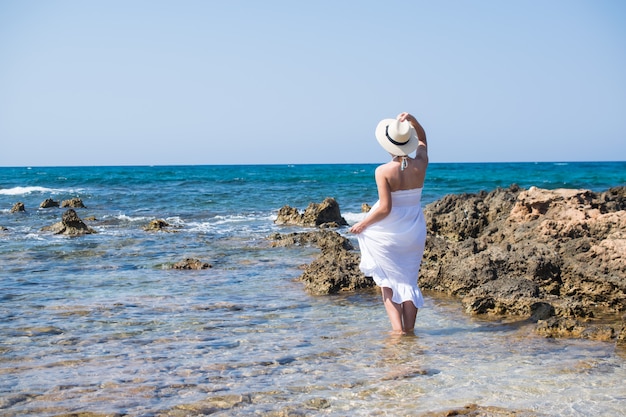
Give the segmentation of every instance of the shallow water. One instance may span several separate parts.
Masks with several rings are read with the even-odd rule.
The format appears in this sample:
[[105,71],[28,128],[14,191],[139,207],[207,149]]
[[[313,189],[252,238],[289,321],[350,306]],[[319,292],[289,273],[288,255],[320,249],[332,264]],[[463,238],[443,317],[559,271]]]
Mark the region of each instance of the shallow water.
[[[326,297],[308,296],[296,279],[318,251],[313,248],[272,248],[266,238],[272,232],[294,232],[302,229],[275,226],[271,219],[283,203],[302,208],[329,195],[346,202],[342,211],[350,222],[358,219],[360,203],[371,198],[357,190],[371,183],[370,174],[351,166],[336,175],[337,168],[310,167],[304,175],[295,175],[289,186],[272,184],[273,167],[201,176],[196,169],[176,169],[122,168],[83,172],[74,169],[30,170],[22,179],[13,174],[2,177],[0,225],[9,229],[0,233],[0,389],[0,416],[50,416],[73,412],[119,413],[134,416],[167,415],[285,415],[289,414],[340,416],[412,415],[464,406],[470,403],[526,410],[532,415],[564,416],[623,415],[626,408],[626,355],[610,343],[546,339],[534,335],[529,325],[487,321],[465,315],[458,301],[427,292],[425,308],[419,311],[415,337],[391,337],[384,308],[376,292]],[[88,208],[76,210],[82,218],[93,215],[97,220],[88,223],[100,233],[74,238],[48,235],[38,229],[60,220],[63,209],[36,209],[40,201],[51,196],[58,200],[77,195],[84,199]],[[168,265],[191,256],[213,264],[211,269],[199,271],[171,270]],[[166,218],[174,233],[147,233],[141,228],[153,218]],[[19,199],[26,203],[27,213],[10,214],[6,208]],[[437,177],[457,184],[453,171]],[[245,188],[247,197],[227,190]]]
[[[275,249],[260,242],[222,241],[221,250],[233,252],[211,269],[200,271],[180,271],[152,268],[137,270],[120,267],[107,270],[104,264],[94,269],[73,262],[62,274],[41,271],[36,279],[25,275],[3,288],[1,315],[6,318],[0,327],[3,336],[0,367],[0,406],[4,415],[45,415],[84,411],[148,416],[180,407],[222,415],[256,415],[279,410],[324,415],[415,415],[421,412],[452,408],[474,403],[528,410],[547,415],[621,415],[626,401],[623,383],[626,379],[626,364],[612,344],[574,340],[553,340],[536,337],[527,325],[488,322],[465,316],[458,301],[426,294],[426,307],[419,312],[416,337],[394,337],[389,334],[386,316],[377,293],[324,297],[306,296],[300,283],[292,280],[300,274],[299,265],[316,252],[312,249]],[[80,256],[90,257],[99,250],[92,247]]]

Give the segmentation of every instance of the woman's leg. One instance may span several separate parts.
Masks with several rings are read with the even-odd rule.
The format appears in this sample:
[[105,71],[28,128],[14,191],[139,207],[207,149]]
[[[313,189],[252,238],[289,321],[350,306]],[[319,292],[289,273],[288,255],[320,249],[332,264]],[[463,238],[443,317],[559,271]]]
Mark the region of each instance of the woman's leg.
[[402,317],[404,325],[404,330],[407,334],[411,334],[414,332],[414,328],[416,320],[416,317],[418,310],[415,306],[412,301],[406,301],[402,303]]
[[403,317],[402,305],[394,303],[392,300],[393,292],[391,288],[386,287],[382,287],[382,294],[383,302],[392,326],[394,333],[404,333],[404,329],[402,323],[402,315]]

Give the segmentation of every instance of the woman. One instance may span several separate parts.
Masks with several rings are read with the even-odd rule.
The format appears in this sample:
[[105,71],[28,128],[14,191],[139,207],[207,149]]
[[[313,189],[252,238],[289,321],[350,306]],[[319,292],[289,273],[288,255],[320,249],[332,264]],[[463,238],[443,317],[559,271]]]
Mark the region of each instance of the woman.
[[[383,302],[392,326],[393,333],[402,334],[413,333],[418,309],[423,306],[423,298],[418,285],[418,276],[426,238],[426,223],[422,212],[420,200],[428,163],[426,133],[415,117],[408,113],[402,113],[395,119],[386,119],[380,122],[376,129],[376,137],[381,146],[391,154],[393,160],[376,168],[375,175],[379,199],[374,205],[364,220],[353,225],[349,231],[357,234],[361,253],[361,261],[360,268],[366,276],[371,276],[382,291]],[[414,159],[408,155],[416,150]]]

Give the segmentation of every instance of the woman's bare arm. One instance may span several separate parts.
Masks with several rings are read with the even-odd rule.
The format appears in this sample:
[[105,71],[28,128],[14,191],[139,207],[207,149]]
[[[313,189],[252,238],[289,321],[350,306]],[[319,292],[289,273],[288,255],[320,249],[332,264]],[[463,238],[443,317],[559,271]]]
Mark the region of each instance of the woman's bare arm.
[[350,228],[350,232],[358,234],[362,232],[368,226],[385,218],[391,211],[392,206],[391,191],[389,183],[385,174],[384,166],[380,166],[376,169],[375,176],[379,198],[379,205],[372,211],[368,215],[363,221],[357,223]]

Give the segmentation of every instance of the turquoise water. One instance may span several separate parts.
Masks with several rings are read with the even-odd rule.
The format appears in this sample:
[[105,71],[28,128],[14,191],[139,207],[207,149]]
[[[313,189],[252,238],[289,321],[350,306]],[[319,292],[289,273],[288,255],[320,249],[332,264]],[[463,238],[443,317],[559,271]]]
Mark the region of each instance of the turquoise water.
[[[495,323],[464,315],[458,301],[426,293],[426,306],[418,314],[416,337],[391,338],[386,316],[376,292],[330,297],[311,297],[295,279],[301,274],[300,265],[311,261],[317,252],[314,248],[271,248],[266,238],[271,233],[303,230],[273,225],[277,209],[287,204],[302,209],[327,197],[335,197],[350,224],[361,218],[360,206],[377,200],[373,179],[375,165],[358,165],[0,168],[0,226],[6,228],[0,235],[0,415],[49,415],[85,411],[155,416],[179,408],[221,415],[260,415],[291,411],[307,415],[413,415],[474,403],[524,409],[547,415],[622,415],[626,407],[624,355],[611,344],[574,340],[552,340],[536,337],[528,327],[511,323]],[[626,162],[592,163],[430,164],[424,194],[426,204],[450,193],[476,192],[514,184],[547,188],[586,188],[599,191],[626,183]],[[39,232],[42,227],[59,221],[64,209],[38,209],[44,198],[62,200],[79,196],[88,208],[76,210],[99,233],[73,239]],[[167,266],[191,256],[213,264],[211,269],[200,271],[176,271]],[[141,228],[154,218],[165,219],[176,233],[147,233]],[[26,213],[9,213],[17,200],[25,203]]]

